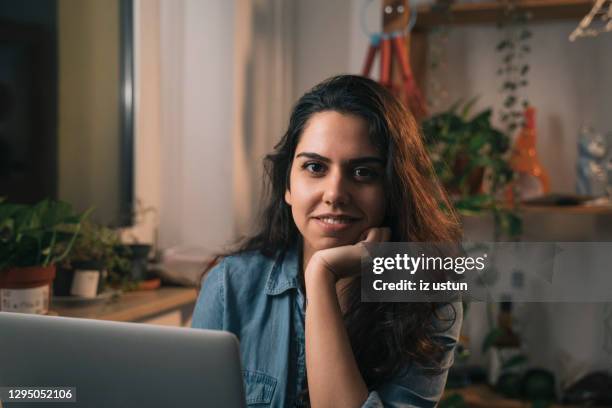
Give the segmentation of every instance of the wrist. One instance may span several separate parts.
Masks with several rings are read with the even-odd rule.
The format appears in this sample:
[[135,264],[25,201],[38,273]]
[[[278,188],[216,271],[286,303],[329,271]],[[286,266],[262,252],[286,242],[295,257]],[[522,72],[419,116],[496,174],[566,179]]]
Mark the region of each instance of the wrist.
[[337,281],[337,278],[331,270],[323,258],[315,253],[309,261],[304,274],[305,283],[307,288],[314,285],[324,285],[334,287]]

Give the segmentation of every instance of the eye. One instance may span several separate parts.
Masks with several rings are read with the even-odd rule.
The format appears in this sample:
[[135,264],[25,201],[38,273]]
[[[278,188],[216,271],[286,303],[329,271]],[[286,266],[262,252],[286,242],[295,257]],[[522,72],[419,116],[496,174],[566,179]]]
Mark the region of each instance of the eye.
[[354,175],[357,179],[365,181],[375,180],[378,176],[378,172],[370,168],[366,167],[358,167],[353,170]]
[[325,167],[322,163],[316,162],[307,162],[302,165],[302,168],[309,172],[313,174],[318,175],[323,173],[325,169]]

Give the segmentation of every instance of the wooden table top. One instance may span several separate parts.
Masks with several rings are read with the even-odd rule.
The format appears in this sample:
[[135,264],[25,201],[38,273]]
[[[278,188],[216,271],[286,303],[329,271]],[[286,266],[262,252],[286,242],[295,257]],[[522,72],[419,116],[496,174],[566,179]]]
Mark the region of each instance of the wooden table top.
[[195,303],[198,293],[196,288],[176,287],[162,287],[155,290],[127,292],[96,303],[88,303],[70,304],[51,301],[50,314],[55,314],[60,316],[131,322],[141,321],[146,318],[157,315]]

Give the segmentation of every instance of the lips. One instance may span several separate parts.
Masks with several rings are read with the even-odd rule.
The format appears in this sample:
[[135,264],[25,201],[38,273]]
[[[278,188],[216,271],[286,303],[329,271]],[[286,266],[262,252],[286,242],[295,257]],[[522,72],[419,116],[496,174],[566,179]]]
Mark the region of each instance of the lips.
[[359,218],[354,217],[346,215],[340,215],[324,214],[324,215],[313,217],[317,225],[325,231],[328,232],[336,232],[344,230],[349,228],[359,221]]

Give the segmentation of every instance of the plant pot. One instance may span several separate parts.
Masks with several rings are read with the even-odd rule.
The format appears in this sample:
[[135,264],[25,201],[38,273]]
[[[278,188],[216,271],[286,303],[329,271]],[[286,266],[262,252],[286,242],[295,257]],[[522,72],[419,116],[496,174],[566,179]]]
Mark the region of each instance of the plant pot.
[[106,275],[104,262],[92,260],[93,261],[76,261],[72,263],[73,271],[73,276],[70,289],[70,295],[86,298],[94,298],[104,290]]
[[53,265],[45,267],[40,266],[28,267],[14,267],[6,269],[0,272],[0,311],[39,314],[47,314],[49,307],[50,286],[56,275],[56,267]]
[[[466,182],[469,195],[473,196],[482,193],[482,189],[485,169],[482,167],[478,167],[472,169],[468,176]],[[470,158],[464,153],[458,155],[454,164],[453,165],[453,174],[457,175],[456,178],[464,174],[467,170]],[[449,185],[445,186],[450,193],[460,195],[461,193],[459,185]]]

